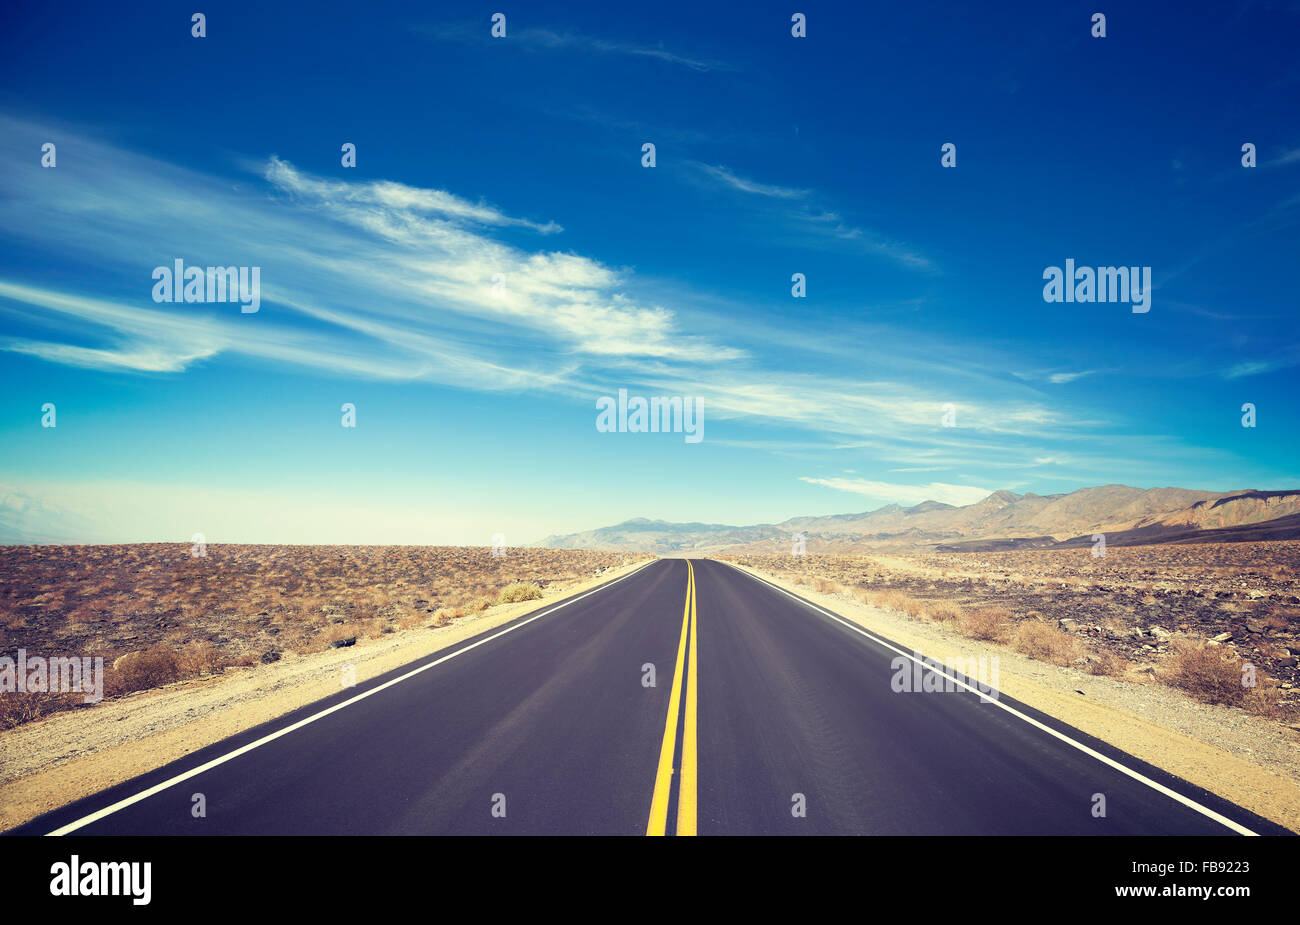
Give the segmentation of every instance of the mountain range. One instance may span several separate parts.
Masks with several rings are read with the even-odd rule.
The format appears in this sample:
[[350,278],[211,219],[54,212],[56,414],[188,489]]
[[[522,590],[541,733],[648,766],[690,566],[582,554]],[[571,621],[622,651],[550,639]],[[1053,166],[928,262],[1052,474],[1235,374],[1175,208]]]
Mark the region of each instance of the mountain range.
[[929,500],[907,508],[894,504],[861,513],[791,518],[780,523],[745,526],[698,523],[676,523],[640,518],[589,531],[546,537],[535,546],[639,551],[665,555],[689,553],[789,553],[795,534],[804,534],[808,553],[988,551],[997,549],[1056,548],[1090,545],[1094,534],[1105,533],[1108,546],[1179,542],[1221,542],[1300,538],[1300,490],[1219,492],[1174,488],[1143,489],[1115,484],[1050,495],[996,491],[980,501],[963,507]]

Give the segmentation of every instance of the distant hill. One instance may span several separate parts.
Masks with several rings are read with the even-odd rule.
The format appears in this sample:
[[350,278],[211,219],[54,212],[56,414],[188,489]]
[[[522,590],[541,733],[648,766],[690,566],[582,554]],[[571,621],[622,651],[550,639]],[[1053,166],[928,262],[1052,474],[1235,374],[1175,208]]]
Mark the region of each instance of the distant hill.
[[793,534],[805,533],[808,552],[973,551],[1000,549],[1068,547],[1089,544],[1094,533],[1106,533],[1108,546],[1145,543],[1300,538],[1300,490],[1215,492],[1174,488],[1141,489],[1122,485],[1108,485],[1050,496],[997,491],[978,502],[960,507],[929,500],[907,508],[894,504],[863,513],[791,518],[781,523],[740,526],[638,519],[576,534],[549,536],[535,546],[642,551],[663,555],[728,551],[758,553],[789,552]]

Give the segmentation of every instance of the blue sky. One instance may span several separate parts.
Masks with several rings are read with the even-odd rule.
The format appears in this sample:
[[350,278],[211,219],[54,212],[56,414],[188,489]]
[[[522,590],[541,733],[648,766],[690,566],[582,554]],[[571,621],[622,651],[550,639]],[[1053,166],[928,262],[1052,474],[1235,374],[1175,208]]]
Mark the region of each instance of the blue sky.
[[[847,12],[844,5],[530,4],[317,4],[290,11],[210,3],[206,38],[191,37],[189,12],[158,3],[64,13],[33,6],[8,15],[0,60],[0,512],[8,539],[314,542],[519,543],[635,517],[745,524],[933,499],[965,504],[996,488],[1044,494],[1109,483],[1215,489],[1296,487],[1300,335],[1294,278],[1300,231],[1300,4],[898,4]],[[1146,315],[1121,304],[1045,303],[1042,272],[1070,258],[1085,266],[1151,266],[1155,286]],[[262,305],[154,303],[152,269],[185,264],[260,266]],[[701,398],[706,435],[597,433],[595,401],[618,392]],[[1106,38],[1089,35],[1094,7],[1108,14]],[[791,10],[807,14],[807,38],[790,36]],[[495,11],[507,14],[506,38],[489,37]],[[806,274],[807,298],[791,297],[791,274]],[[943,143],[957,145],[957,167],[939,166]],[[1241,427],[1242,403],[1257,405],[1257,427]],[[57,144],[57,167],[40,166],[44,142]],[[1244,142],[1256,144],[1258,167],[1240,166]],[[357,427],[340,426],[342,403],[356,405]],[[43,403],[57,405],[57,427],[41,427]],[[340,165],[342,143],[356,144],[356,167]],[[643,143],[656,144],[656,167],[641,167]],[[940,427],[944,403],[955,405],[957,427]]]

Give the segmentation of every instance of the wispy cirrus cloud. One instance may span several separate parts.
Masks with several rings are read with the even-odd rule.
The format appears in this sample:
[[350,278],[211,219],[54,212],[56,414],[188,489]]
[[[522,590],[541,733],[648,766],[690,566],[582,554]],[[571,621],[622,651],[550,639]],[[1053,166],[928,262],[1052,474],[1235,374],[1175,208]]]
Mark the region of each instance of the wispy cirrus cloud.
[[758,197],[775,210],[776,217],[813,245],[824,246],[827,241],[835,241],[874,257],[890,260],[909,269],[926,272],[935,272],[937,268],[933,261],[912,245],[875,230],[852,224],[835,211],[817,206],[817,198],[811,189],[763,182],[742,175],[728,167],[689,160],[688,165],[709,182],[728,190]]
[[[1079,424],[1023,387],[1019,393],[985,377],[964,374],[959,364],[910,353],[886,328],[872,333],[882,375],[870,379],[781,365],[792,341],[771,330],[708,335],[687,288],[660,304],[630,269],[610,266],[592,257],[540,246],[562,234],[557,221],[512,215],[502,207],[439,190],[373,180],[351,181],[314,175],[275,155],[254,163],[252,176],[235,184],[81,138],[75,142],[84,164],[50,185],[30,158],[16,156],[39,136],[27,125],[7,120],[0,141],[16,168],[0,178],[0,231],[58,254],[66,269],[101,281],[91,295],[62,283],[32,282],[15,267],[0,282],[0,309],[9,319],[0,348],[55,363],[125,373],[175,375],[225,357],[246,357],[278,367],[294,365],[329,376],[436,383],[483,391],[532,389],[583,402],[618,382],[703,398],[710,417],[793,428],[850,444],[870,436],[884,459],[929,466],[968,452],[1007,464],[1044,454],[1028,444],[1056,440]],[[262,310],[245,316],[220,305],[156,305],[150,298],[152,268],[180,256],[192,265],[238,264],[262,267]],[[940,427],[941,405],[960,394],[962,439]],[[506,231],[524,231],[524,244],[501,239]],[[48,217],[35,228],[25,218],[32,213]],[[800,349],[819,352],[815,339]],[[997,437],[981,446],[973,436]]]
[[[238,353],[386,378],[397,376],[493,389],[522,382],[578,382],[602,360],[645,358],[709,364],[742,358],[744,351],[682,331],[677,311],[633,295],[634,274],[581,255],[555,250],[531,250],[496,239],[495,229],[523,228],[548,239],[561,231],[558,223],[521,218],[447,192],[376,181],[347,182],[313,176],[274,156],[258,167],[267,187],[226,182],[83,139],[76,139],[87,165],[51,185],[15,149],[39,136],[22,123],[1,119],[13,169],[0,178],[0,229],[61,254],[67,265],[117,278],[96,297],[10,279],[1,292],[32,332],[5,336],[4,349],[71,365],[145,372],[176,372],[222,353]],[[152,268],[180,256],[193,264],[262,266],[263,307],[259,314],[231,318],[212,305],[156,306],[150,299]],[[45,317],[34,308],[83,319],[91,324],[63,342],[37,333]],[[48,218],[34,228],[26,217],[34,213]]]
[[1300,356],[1287,357],[1241,362],[1233,365],[1224,370],[1221,375],[1224,379],[1233,380],[1251,376],[1264,374],[1300,365]]
[[928,501],[933,501],[960,506],[976,503],[992,493],[988,488],[934,482],[923,485],[908,485],[854,478],[827,478],[799,477],[801,481],[867,497],[872,499],[905,505],[913,505]]
[[1101,371],[1093,369],[1086,370],[1068,370],[1052,372],[1044,370],[1035,370],[1027,371],[1011,370],[1010,374],[1016,378],[1028,382],[1040,381],[1055,385],[1067,384],[1096,374]]
[[642,45],[624,41],[613,40],[572,32],[560,32],[547,29],[533,28],[515,33],[515,38],[531,48],[552,50],[575,49],[604,54],[624,55],[652,59],[698,71],[725,71],[734,69],[723,61],[690,56],[674,52],[659,46]]
[[272,156],[265,166],[264,173],[267,179],[277,187],[297,193],[337,209],[343,204],[351,204],[374,215],[386,215],[403,219],[406,225],[415,225],[413,217],[431,215],[448,221],[502,227],[523,227],[545,234],[554,234],[564,231],[555,221],[540,223],[506,215],[501,210],[481,202],[473,203],[442,190],[419,188],[389,181],[346,182],[320,179],[302,173],[278,157]]
[[694,166],[704,174],[726,186],[739,191],[777,199],[802,199],[808,196],[810,190],[761,183],[738,175],[725,166],[707,164],[699,162],[692,162]]
[[1082,370],[1084,371],[1060,372],[1051,374],[1047,377],[1049,382],[1053,384],[1066,384],[1093,374],[1096,370]]
[[934,273],[938,268],[932,260],[910,244],[872,229],[856,226],[845,221],[837,212],[809,212],[797,217],[814,233],[851,244],[870,255],[889,259],[910,269]]
[[1300,147],[1285,150],[1277,157],[1269,161],[1265,162],[1265,166],[1283,166],[1295,163],[1300,162]]
[[[658,45],[651,45],[590,35],[570,30],[562,31],[539,27],[510,30],[507,25],[508,41],[530,51],[547,51],[552,52],[571,51],[602,55],[619,55],[653,60],[698,71],[730,71],[736,69],[724,61],[680,53]],[[461,23],[420,30],[438,40],[477,44],[492,41],[487,23]]]

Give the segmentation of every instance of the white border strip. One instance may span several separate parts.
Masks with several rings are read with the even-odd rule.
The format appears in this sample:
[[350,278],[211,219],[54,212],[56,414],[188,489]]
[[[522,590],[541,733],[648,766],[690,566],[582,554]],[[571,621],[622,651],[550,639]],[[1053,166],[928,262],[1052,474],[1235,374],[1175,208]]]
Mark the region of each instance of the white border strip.
[[494,640],[560,609],[616,584],[660,560],[653,559],[628,573],[568,600],[551,607],[480,640],[436,659],[331,707],[323,710],[131,796],[49,832],[47,836],[61,836],[75,831],[244,754],[447,661],[457,656]]
[[882,638],[811,601],[806,600],[755,574],[730,563],[712,559],[728,566],[828,616],[854,631],[926,668],[935,672],[973,693],[981,694],[985,702],[992,703],[1011,714],[1126,775],[1242,835],[1257,837],[1257,833],[1124,765],[1086,745],[1007,705],[959,679],[946,674],[936,667],[895,646]]

